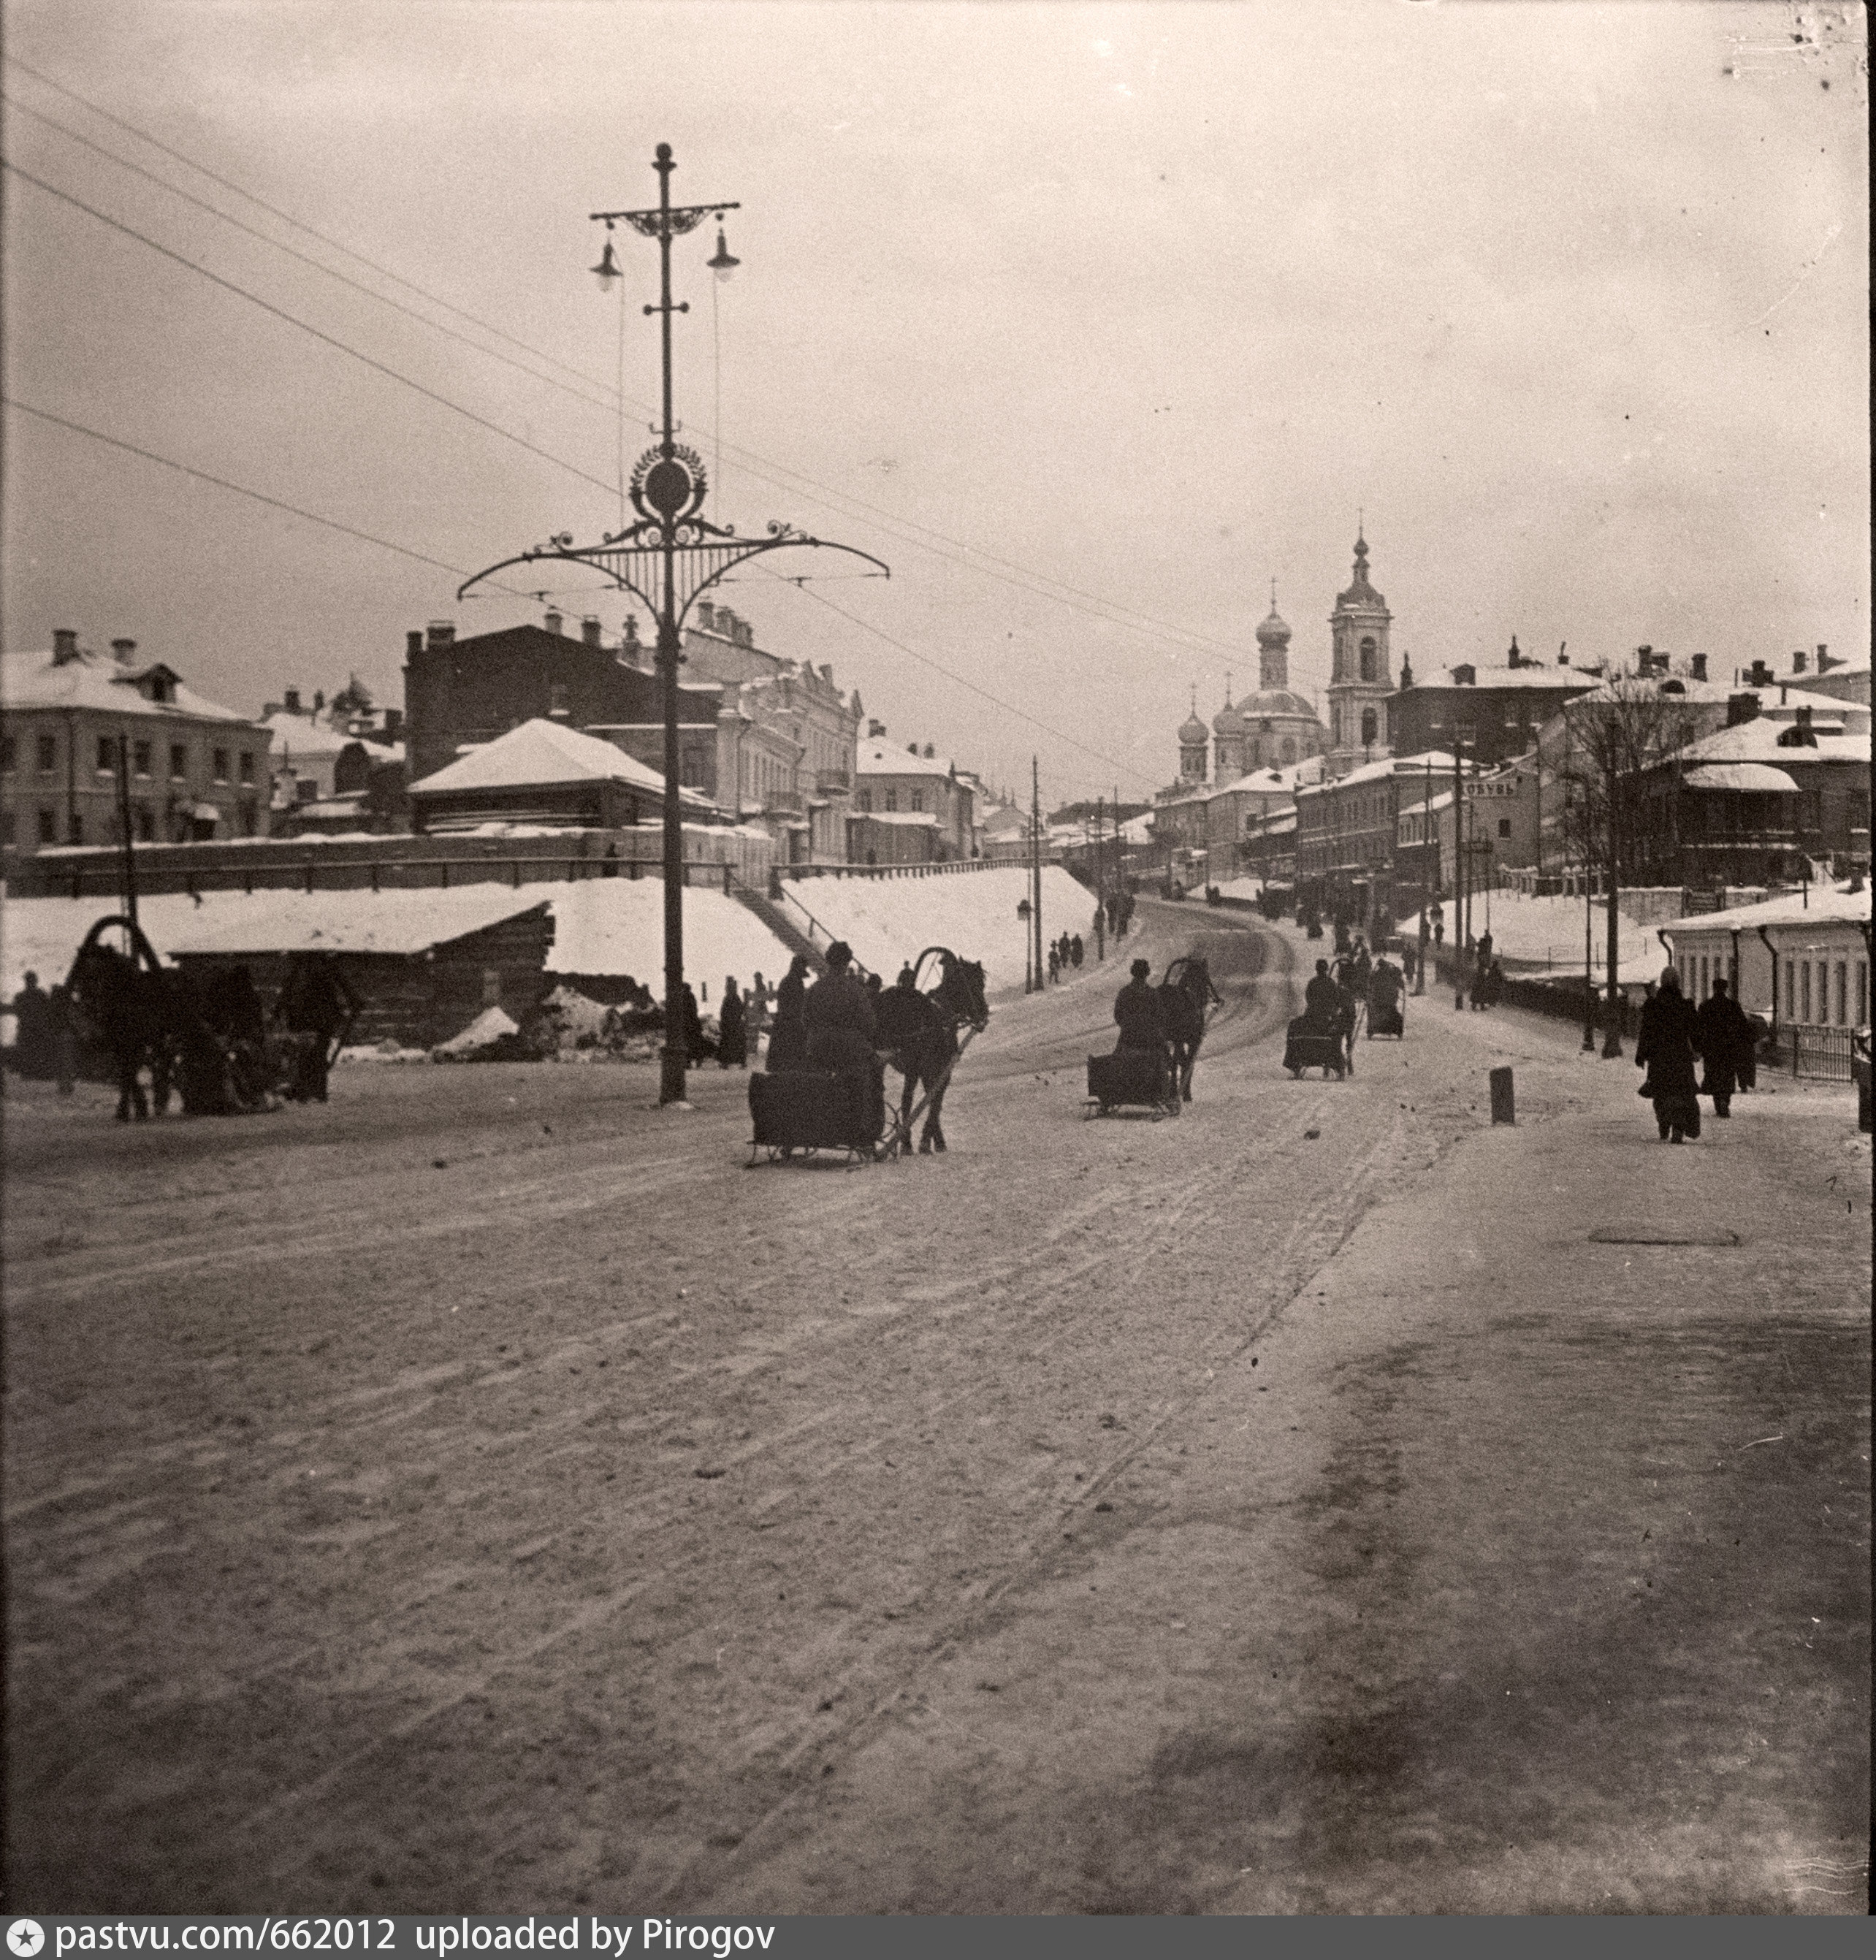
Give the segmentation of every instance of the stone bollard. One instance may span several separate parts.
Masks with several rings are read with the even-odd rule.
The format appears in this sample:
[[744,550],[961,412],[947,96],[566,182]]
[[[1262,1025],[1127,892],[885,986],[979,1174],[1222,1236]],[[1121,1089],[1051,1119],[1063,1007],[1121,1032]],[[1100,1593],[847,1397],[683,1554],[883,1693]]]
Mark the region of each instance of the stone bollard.
[[1513,1072],[1510,1067],[1499,1067],[1489,1071],[1492,1124],[1515,1125]]

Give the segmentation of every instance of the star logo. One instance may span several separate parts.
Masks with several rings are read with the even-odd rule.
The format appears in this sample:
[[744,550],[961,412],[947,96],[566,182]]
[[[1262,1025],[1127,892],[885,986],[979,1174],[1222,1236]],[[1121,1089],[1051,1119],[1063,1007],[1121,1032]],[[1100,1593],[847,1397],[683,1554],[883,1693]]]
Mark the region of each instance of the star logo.
[[19,1919],[12,1923],[8,1930],[7,1942],[9,1952],[20,1960],[31,1960],[40,1952],[45,1944],[46,1935],[39,1923],[30,1919]]

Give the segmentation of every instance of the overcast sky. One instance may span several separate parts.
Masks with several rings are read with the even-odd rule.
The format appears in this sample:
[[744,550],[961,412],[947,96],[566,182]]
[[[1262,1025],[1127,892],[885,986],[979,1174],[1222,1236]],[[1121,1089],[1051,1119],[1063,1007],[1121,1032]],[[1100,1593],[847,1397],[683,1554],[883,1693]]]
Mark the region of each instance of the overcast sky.
[[[1040,753],[1045,800],[1169,781],[1191,688],[1205,714],[1256,683],[1254,633],[1276,578],[1301,687],[1327,681],[1329,613],[1362,514],[1374,576],[1417,670],[1525,649],[1594,659],[1648,642],[1731,667],[1821,641],[1861,648],[1869,635],[1865,21],[1855,8],[1289,0],[1183,6],[501,3],[12,0],[6,8],[5,153],[11,163],[203,269],[193,269],[10,172],[5,183],[7,395],[38,410],[440,562],[403,557],[17,411],[6,416],[5,645],[43,648],[65,625],[97,647],[126,635],[234,707],[360,676],[396,702],[405,629],[450,617],[463,635],[540,616],[527,597],[454,597],[461,575],[567,529],[584,542],[617,523],[615,382],[623,304],[628,459],[645,446],[657,393],[655,246],[622,233],[624,301],[597,288],[596,208],[655,203],[654,145],[674,146],[677,201],[740,200],[725,230],[741,269],[713,288],[711,228],[676,247],[678,413],[714,473],[715,515],[747,531],[779,517],[888,560],[889,583],[826,553],[774,558],[804,589],[753,570],[724,594],[774,651],[828,661],[890,730],[1013,782]],[[453,339],[179,198],[75,135],[463,336]],[[558,602],[620,628],[618,595],[563,588]],[[350,259],[239,194],[243,191],[363,257]]]

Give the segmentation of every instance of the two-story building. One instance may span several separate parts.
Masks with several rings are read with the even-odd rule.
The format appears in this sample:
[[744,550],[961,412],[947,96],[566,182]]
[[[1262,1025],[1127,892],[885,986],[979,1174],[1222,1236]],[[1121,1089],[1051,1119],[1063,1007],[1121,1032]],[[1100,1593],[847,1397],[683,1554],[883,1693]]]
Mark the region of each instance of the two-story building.
[[1601,676],[1562,664],[1545,666],[1522,656],[1514,637],[1504,667],[1484,668],[1468,662],[1455,664],[1437,679],[1417,680],[1410,666],[1404,666],[1400,686],[1388,706],[1397,754],[1461,748],[1467,760],[1489,767],[1532,749],[1540,730],[1570,701],[1597,689]]
[[858,743],[853,814],[857,819],[872,816],[935,818],[930,829],[930,857],[938,861],[968,859],[972,848],[975,823],[972,795],[949,758],[938,757],[932,744],[896,746],[882,737],[864,739]]
[[167,663],[139,658],[135,640],[117,638],[108,657],[80,648],[75,630],[59,629],[51,651],[8,654],[0,663],[0,852],[27,856],[47,845],[100,845],[121,838],[119,746],[128,751],[130,826],[134,838],[150,843],[268,835],[269,730],[253,720],[194,693]]

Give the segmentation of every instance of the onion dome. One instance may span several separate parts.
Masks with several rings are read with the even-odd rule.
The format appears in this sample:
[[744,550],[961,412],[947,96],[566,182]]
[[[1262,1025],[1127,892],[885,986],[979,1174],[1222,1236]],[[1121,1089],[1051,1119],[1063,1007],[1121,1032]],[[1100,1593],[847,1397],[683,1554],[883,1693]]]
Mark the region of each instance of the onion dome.
[[1204,745],[1208,738],[1208,732],[1204,721],[1197,717],[1194,710],[1178,730],[1179,743],[1183,746]]
[[1359,605],[1385,609],[1385,597],[1369,584],[1368,572],[1368,549],[1364,539],[1359,533],[1354,549],[1353,578],[1350,587],[1338,594],[1338,607]]
[[1225,705],[1213,720],[1213,732],[1218,736],[1229,737],[1242,734],[1247,726],[1242,710],[1232,704],[1228,694]]
[[1273,606],[1270,614],[1256,629],[1256,638],[1261,648],[1286,648],[1292,637],[1292,629],[1277,612]]

